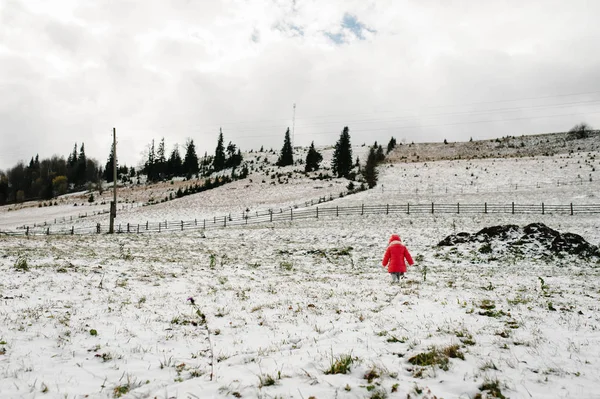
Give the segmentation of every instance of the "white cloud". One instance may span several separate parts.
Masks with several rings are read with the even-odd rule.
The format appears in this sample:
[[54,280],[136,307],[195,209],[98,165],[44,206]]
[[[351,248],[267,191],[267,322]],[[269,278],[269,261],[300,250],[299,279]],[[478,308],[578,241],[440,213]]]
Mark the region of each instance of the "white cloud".
[[[78,1],[7,0],[0,4],[0,168],[7,168],[38,153],[43,157],[68,154],[74,142],[85,142],[87,154],[106,162],[113,125],[117,127],[122,160],[131,166],[140,162],[139,154],[153,138],[166,137],[167,147],[193,137],[200,153],[214,151],[218,129],[222,125],[226,141],[232,140],[244,149],[281,146],[285,129],[292,124],[292,103],[297,103],[296,144],[308,145],[312,139],[319,145],[333,144],[345,124],[356,142],[387,141],[391,135],[416,141],[458,140],[563,130],[582,120],[600,127],[599,104],[582,101],[600,99],[600,94],[500,103],[462,105],[467,104],[598,91],[600,55],[595,49],[600,27],[592,18],[600,12],[600,4],[574,1],[568,4],[560,1],[477,3],[397,1],[236,0],[196,1]],[[513,111],[468,114],[464,112],[513,107]],[[551,109],[530,108],[542,104],[564,104]]]

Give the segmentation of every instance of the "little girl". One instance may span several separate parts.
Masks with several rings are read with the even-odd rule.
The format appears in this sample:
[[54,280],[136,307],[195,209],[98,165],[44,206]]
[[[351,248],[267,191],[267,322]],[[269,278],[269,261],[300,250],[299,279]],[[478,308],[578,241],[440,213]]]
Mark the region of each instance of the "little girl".
[[404,276],[407,270],[405,259],[411,267],[414,263],[412,258],[407,248],[403,245],[399,236],[394,233],[389,240],[389,244],[386,250],[382,263],[383,267],[388,267],[388,271],[392,276],[392,282],[399,282],[400,276]]

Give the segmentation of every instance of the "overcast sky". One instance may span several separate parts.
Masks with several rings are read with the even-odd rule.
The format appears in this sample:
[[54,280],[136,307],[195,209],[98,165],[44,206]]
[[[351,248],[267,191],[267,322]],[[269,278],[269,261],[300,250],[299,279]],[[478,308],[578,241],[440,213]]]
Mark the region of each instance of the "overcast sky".
[[227,142],[232,141],[244,151],[261,147],[281,149],[286,128],[292,129],[293,103],[297,104],[293,144],[307,147],[313,139],[318,146],[334,144],[344,126],[349,126],[352,144],[386,143],[391,136],[409,141],[456,141],[567,130],[580,120],[600,128],[600,1],[544,1],[254,0],[55,0],[0,0],[0,169],[11,167],[19,160],[27,162],[35,153],[46,159],[55,153],[66,157],[75,143],[85,143],[87,155],[105,164],[112,138],[112,127],[117,127],[119,163],[137,167],[150,141],[165,137],[168,152],[192,138],[200,155],[214,153],[220,126]]

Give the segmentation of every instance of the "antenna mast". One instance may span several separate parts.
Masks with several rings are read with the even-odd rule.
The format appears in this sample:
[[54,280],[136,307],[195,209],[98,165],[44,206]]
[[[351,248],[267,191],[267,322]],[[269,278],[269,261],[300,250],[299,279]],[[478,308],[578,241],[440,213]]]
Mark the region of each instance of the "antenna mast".
[[294,102],[293,107],[293,119],[292,136],[292,149],[294,146],[294,142],[295,124],[295,119],[296,105]]

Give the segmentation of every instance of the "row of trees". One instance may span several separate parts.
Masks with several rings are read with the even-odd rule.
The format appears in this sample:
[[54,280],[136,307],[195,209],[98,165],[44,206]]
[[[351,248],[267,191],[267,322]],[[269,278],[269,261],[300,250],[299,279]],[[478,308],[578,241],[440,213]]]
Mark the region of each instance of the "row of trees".
[[[97,161],[86,156],[84,142],[79,148],[76,143],[67,158],[56,156],[40,161],[38,155],[32,157],[28,166],[21,162],[5,172],[0,171],[0,204],[12,202],[20,202],[32,199],[50,199],[58,195],[86,188],[92,183],[100,187],[101,178],[109,183],[113,182],[113,172],[114,156],[112,148],[104,169],[100,167]],[[201,159],[197,155],[194,141],[190,139],[185,144],[183,158],[179,150],[179,146],[175,145],[168,157],[163,137],[156,147],[153,139],[148,148],[148,154],[140,173],[147,175],[148,181],[152,182],[171,178],[177,176],[207,175],[232,167],[232,176],[243,161],[240,149],[230,141],[226,147],[222,130],[220,130],[214,155],[210,157],[206,152]],[[337,177],[352,177],[353,169],[359,165],[358,158],[356,164],[352,160],[352,151],[348,126],[344,128],[336,144],[331,167]],[[294,164],[293,150],[288,127],[285,134],[283,146],[276,164],[282,167]],[[304,162],[306,172],[317,171],[323,159],[312,141]],[[117,178],[125,179],[136,175],[135,169],[123,165],[117,167]],[[382,147],[375,144],[373,148],[378,163],[384,157]],[[396,142],[393,137],[388,146],[388,152],[394,148]],[[245,167],[240,176],[246,176],[248,172]],[[369,169],[371,164],[368,158],[365,170]]]
[[[141,172],[145,174],[149,181],[153,182],[168,179],[177,176],[185,176],[189,178],[194,175],[201,174],[205,176],[209,175],[213,172],[217,172],[229,168],[235,168],[242,164],[243,158],[241,152],[234,143],[230,141],[226,148],[224,145],[224,141],[222,129],[219,134],[214,156],[209,156],[206,152],[202,158],[199,158],[196,151],[196,147],[193,140],[189,138],[184,147],[184,156],[183,159],[179,151],[179,145],[175,145],[168,158],[166,157],[165,142],[163,137],[155,150],[155,142],[153,139],[148,148],[148,154]],[[112,158],[112,153],[109,159],[109,164]]]
[[66,159],[56,155],[50,158],[40,160],[39,155],[32,157],[28,165],[21,161],[5,172],[0,171],[0,205],[12,202],[21,202],[33,199],[42,199],[46,200],[71,191],[83,189],[89,182],[99,182],[101,174],[101,168],[96,160],[88,158],[85,154],[85,147],[82,142],[78,152],[77,144],[75,144],[73,150]]

